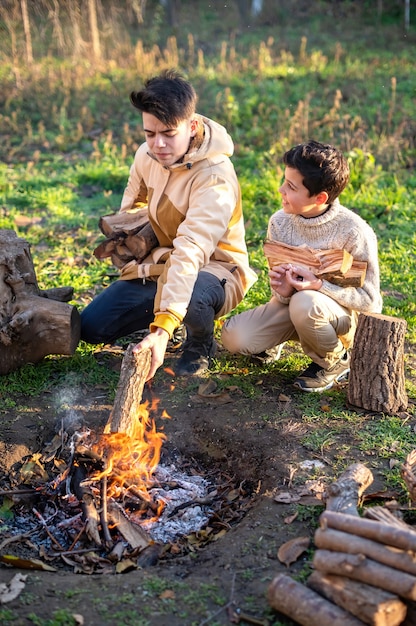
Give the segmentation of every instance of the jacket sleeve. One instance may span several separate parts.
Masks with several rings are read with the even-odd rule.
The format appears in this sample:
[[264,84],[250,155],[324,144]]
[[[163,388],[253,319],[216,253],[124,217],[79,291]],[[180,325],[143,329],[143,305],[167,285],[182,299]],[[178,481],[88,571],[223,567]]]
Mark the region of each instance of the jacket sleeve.
[[162,327],[169,331],[167,326],[172,322],[177,326],[183,319],[186,314],[198,273],[211,259],[220,240],[227,231],[238,200],[238,183],[230,179],[222,172],[214,168],[210,173],[194,180],[190,191],[189,206],[185,218],[179,226],[173,244],[173,249],[162,275],[159,279],[155,303],[155,320],[151,327]]

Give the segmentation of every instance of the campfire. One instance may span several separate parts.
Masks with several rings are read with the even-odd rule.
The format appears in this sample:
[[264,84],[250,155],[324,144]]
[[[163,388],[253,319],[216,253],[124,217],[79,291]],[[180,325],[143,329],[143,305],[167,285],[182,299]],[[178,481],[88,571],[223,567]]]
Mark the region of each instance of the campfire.
[[[199,547],[223,534],[244,515],[252,495],[247,485],[236,485],[234,477],[224,476],[219,469],[206,478],[206,471],[197,465],[195,460],[185,459],[173,452],[162,454],[162,448],[166,441],[165,433],[157,430],[154,416],[159,413],[159,402],[141,402],[143,384],[138,384],[137,376],[145,378],[145,364],[137,362],[129,346],[124,358],[114,407],[104,432],[98,433],[82,427],[70,434],[62,428],[45,449],[25,459],[15,473],[8,476],[8,487],[0,491],[3,501],[0,511],[4,538],[0,544],[0,561],[16,567],[53,570],[60,566],[81,573],[103,573],[122,572],[149,565]],[[161,412],[162,419],[170,419],[166,412]]]

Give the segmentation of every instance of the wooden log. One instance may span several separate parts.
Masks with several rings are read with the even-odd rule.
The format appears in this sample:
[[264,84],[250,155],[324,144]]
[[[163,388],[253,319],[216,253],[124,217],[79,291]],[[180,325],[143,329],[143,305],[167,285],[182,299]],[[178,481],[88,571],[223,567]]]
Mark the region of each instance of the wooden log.
[[128,211],[118,212],[113,214],[102,216],[99,221],[99,228],[104,235],[109,238],[124,234],[124,235],[133,234],[139,231],[148,221],[148,211],[147,206],[143,208],[135,209]]
[[378,521],[372,520],[330,511],[325,511],[320,517],[320,524],[323,528],[328,527],[332,528],[371,539],[375,541],[407,551],[416,552],[416,531],[412,529],[405,524],[396,526]]
[[11,230],[0,230],[0,375],[6,374],[27,363],[36,363],[49,354],[70,355],[74,353],[80,338],[80,317],[77,309],[61,299],[67,299],[70,292],[64,288],[42,292],[38,285],[28,242],[20,238]]
[[358,626],[364,623],[352,615],[348,612],[324,598],[313,590],[283,574],[278,574],[269,586],[267,592],[267,598],[270,605],[273,609],[287,616],[302,626]]
[[131,343],[127,348],[122,362],[119,381],[113,408],[103,433],[113,433],[117,432],[126,434],[131,437],[135,431],[135,423],[139,413],[142,402],[142,394],[150,367],[151,361],[151,350],[143,350],[136,354],[132,352],[136,344]]
[[407,611],[406,604],[396,595],[381,589],[359,582],[344,577],[326,574],[315,570],[308,579],[308,585],[327,599],[349,612],[366,624],[374,626],[399,626],[405,618]]
[[317,548],[325,549],[337,552],[344,552],[350,554],[362,554],[378,562],[411,574],[416,576],[416,553],[403,550],[352,534],[328,528],[319,528],[315,531],[314,542]]
[[406,410],[408,403],[408,399],[405,389],[404,362],[404,344],[407,325],[405,320],[376,313],[370,314],[360,313],[351,356],[351,368],[348,387],[348,402],[352,405],[372,411],[393,414]]
[[362,554],[348,554],[319,549],[314,553],[313,562],[314,568],[326,574],[333,574],[354,579],[385,590],[404,598],[412,600],[416,600],[416,577],[409,574],[392,568],[369,559]]
[[291,246],[278,241],[268,240],[264,244],[264,250],[270,269],[274,266],[290,263],[294,265],[301,266],[311,271],[316,275],[334,284],[342,286],[350,286],[361,287],[364,283],[367,267],[367,263],[363,261],[356,261],[348,251],[335,249],[323,250],[311,248],[307,246]]
[[326,502],[326,509],[352,515],[359,515],[357,507],[359,505],[362,494],[373,482],[373,476],[370,470],[363,464],[358,463],[350,466],[347,469],[338,479],[327,487],[324,498]]

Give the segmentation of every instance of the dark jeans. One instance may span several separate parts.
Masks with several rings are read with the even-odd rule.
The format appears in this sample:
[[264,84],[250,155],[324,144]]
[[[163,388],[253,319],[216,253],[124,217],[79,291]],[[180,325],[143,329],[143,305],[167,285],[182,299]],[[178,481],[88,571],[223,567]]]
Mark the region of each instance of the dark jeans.
[[[81,313],[81,339],[91,344],[104,343],[112,343],[117,339],[147,328],[154,318],[153,307],[157,286],[156,281],[138,279],[136,280],[119,280],[113,283],[96,297]],[[207,272],[201,271],[198,276],[184,321],[187,332],[187,337],[184,348],[193,350],[205,356],[212,356],[215,349],[213,338],[215,315],[220,311],[225,299],[224,286],[218,278]]]

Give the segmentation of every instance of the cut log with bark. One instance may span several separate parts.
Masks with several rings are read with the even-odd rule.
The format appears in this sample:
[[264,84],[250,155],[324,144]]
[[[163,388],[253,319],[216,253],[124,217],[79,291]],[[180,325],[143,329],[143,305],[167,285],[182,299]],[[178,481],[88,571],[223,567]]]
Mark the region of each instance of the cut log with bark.
[[316,592],[286,575],[282,574],[278,574],[269,586],[267,592],[267,598],[271,607],[275,610],[290,618],[297,623],[303,626],[359,626],[364,623],[355,617],[350,613],[329,601]]
[[322,528],[328,527],[370,539],[380,543],[416,553],[416,530],[403,523],[395,525],[358,517],[330,511],[325,511],[320,517],[320,524]]
[[274,266],[290,263],[298,266],[302,266],[311,271],[317,276],[330,282],[342,286],[351,286],[360,287],[364,284],[367,266],[366,262],[355,260],[351,254],[345,250],[332,249],[326,250],[315,249],[307,246],[291,246],[277,241],[267,240],[264,245],[264,252],[270,268]]
[[407,612],[406,604],[396,595],[378,588],[340,576],[325,574],[315,570],[308,579],[308,586],[332,602],[349,612],[366,624],[374,626],[399,626],[403,621]]
[[358,516],[359,514],[357,508],[360,503],[360,500],[363,493],[373,482],[373,476],[370,470],[363,464],[358,463],[350,466],[347,469],[338,479],[327,487],[324,496],[327,510],[335,511]]
[[405,389],[404,358],[404,346],[407,324],[403,319],[375,313],[371,314],[360,313],[351,356],[351,368],[348,387],[348,401],[350,405],[377,412],[391,414],[396,414],[407,409],[408,399]]
[[151,361],[151,351],[147,349],[141,351],[136,354],[132,351],[136,344],[131,343],[127,348],[122,362],[119,381],[113,408],[103,433],[124,433],[131,437],[134,434],[136,421],[140,413],[140,408],[144,386],[150,369]]
[[348,554],[341,552],[335,552],[318,548],[314,554],[313,561],[313,567],[318,570],[326,574],[332,574],[347,577],[385,590],[404,598],[411,600],[416,600],[416,577],[405,572],[383,565],[368,558],[362,554]]
[[380,563],[403,571],[416,576],[416,554],[408,550],[404,550],[353,534],[329,528],[320,528],[316,530],[314,537],[314,542],[317,548],[329,550],[336,552],[344,552],[350,554],[362,554]]
[[80,317],[76,307],[67,303],[73,296],[73,289],[67,287],[45,290],[39,288],[34,268],[29,244],[26,240],[19,238],[13,230],[0,230],[0,375],[4,375],[28,363],[37,363],[48,355],[73,355],[80,339]]

